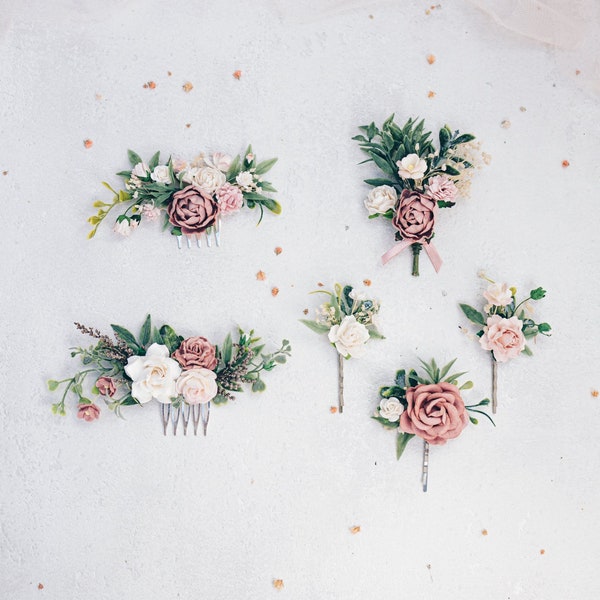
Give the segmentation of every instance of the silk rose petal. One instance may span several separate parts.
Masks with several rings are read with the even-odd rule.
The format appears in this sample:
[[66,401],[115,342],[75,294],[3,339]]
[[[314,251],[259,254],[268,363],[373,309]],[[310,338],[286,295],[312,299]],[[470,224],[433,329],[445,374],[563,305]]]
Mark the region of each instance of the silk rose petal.
[[179,227],[184,235],[193,235],[201,232],[214,225],[218,214],[218,205],[211,195],[197,187],[190,185],[179,191],[174,193],[168,209],[169,221],[172,225]]
[[403,190],[400,196],[397,210],[392,222],[394,226],[400,233],[403,239],[418,242],[428,241],[432,237],[437,207],[435,200],[418,192],[410,190]]
[[184,339],[179,348],[173,354],[173,358],[176,359],[183,369],[190,369],[200,367],[212,370],[217,366],[216,349],[207,339],[201,336]]
[[218,189],[215,194],[219,204],[219,212],[222,214],[229,214],[237,211],[243,207],[243,195],[240,189],[236,186],[226,183]]
[[506,306],[510,304],[512,300],[512,291],[505,282],[502,284],[491,284],[483,294],[484,298],[488,301],[490,305],[497,306]]
[[177,392],[183,397],[185,402],[189,404],[204,404],[209,402],[217,395],[218,391],[216,380],[216,372],[205,368],[195,368],[183,372],[177,381]]
[[457,386],[444,382],[434,384],[421,384],[407,389],[406,395],[407,407],[400,417],[400,428],[403,432],[415,435],[434,445],[443,445],[450,439],[458,437],[468,422],[465,406]]
[[482,347],[486,350],[492,351],[495,360],[499,362],[506,362],[511,359],[516,357],[521,353],[525,346],[526,342],[522,329],[523,323],[515,315],[509,319],[502,318],[498,315],[493,315],[487,319],[487,325],[483,328],[484,333],[479,340]]
[[328,338],[335,346],[338,352],[345,357],[349,356],[357,358],[363,355],[365,351],[365,345],[370,337],[368,329],[362,324],[358,322],[354,316],[345,316],[339,325],[332,326],[328,334]]

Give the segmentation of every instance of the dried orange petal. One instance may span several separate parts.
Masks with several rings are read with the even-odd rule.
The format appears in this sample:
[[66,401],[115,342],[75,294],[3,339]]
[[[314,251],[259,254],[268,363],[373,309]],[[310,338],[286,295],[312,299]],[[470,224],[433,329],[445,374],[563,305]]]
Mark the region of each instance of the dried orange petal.
[[337,413],[338,412],[338,408],[335,406],[331,406],[330,409],[330,413],[333,414]]
[[278,590],[283,589],[284,585],[284,583],[282,579],[274,579],[273,582],[273,587]]
[[562,166],[565,168],[569,167],[570,166],[570,162],[567,160],[563,160],[562,162]]
[[368,287],[371,286],[372,283],[370,279],[364,279],[363,282],[364,285]]
[[488,533],[487,529],[482,529],[481,533],[483,536],[487,536],[488,534]]
[[188,81],[189,82],[184,83],[182,87],[183,91],[187,93],[191,91],[193,89],[193,85],[192,83]]
[[233,77],[237,79],[238,80],[240,80],[242,74],[241,70],[237,70],[233,73]]
[[354,526],[350,528],[350,531],[353,535],[358,533],[361,531],[361,527],[359,526]]
[[436,59],[435,55],[431,54],[430,54],[425,58],[427,58],[427,62],[431,65],[432,64],[436,61]]
[[276,255],[280,255],[282,252],[283,251],[281,247],[277,247],[274,250],[274,252]]
[[432,98],[435,97],[436,93],[435,92],[430,90],[428,93],[428,98]]
[[271,290],[271,293],[274,297],[278,295],[279,293],[279,288],[275,287],[274,286]]
[[264,281],[266,278],[266,273],[261,270],[256,274],[256,279],[260,281]]
[[85,139],[83,143],[85,148],[88,149],[92,147],[93,143],[93,141],[89,139]]

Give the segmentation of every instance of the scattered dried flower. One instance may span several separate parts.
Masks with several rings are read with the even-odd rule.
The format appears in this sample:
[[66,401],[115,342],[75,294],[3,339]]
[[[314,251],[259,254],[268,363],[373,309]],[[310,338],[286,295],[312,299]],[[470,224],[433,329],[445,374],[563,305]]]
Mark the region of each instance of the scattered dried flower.
[[482,529],[481,533],[483,536],[487,536],[488,534],[488,533],[487,529]]
[[276,247],[274,250],[275,255],[280,255],[282,252],[282,248],[280,247]]
[[361,527],[359,526],[354,526],[350,528],[350,530],[351,534],[355,535],[361,531]]
[[42,583],[38,583],[38,590],[40,590],[44,589],[44,585]]
[[188,93],[193,89],[193,85],[192,83],[188,81],[189,82],[184,83],[182,87],[183,91],[187,93]]
[[431,65],[431,64],[435,63],[436,59],[435,55],[431,54],[430,54],[425,58],[427,58],[427,62]]
[[368,15],[369,19],[374,19],[374,15],[370,14]]
[[233,76],[235,79],[240,80],[242,74],[241,70],[236,70],[235,72],[234,70]]
[[545,553],[545,549],[540,549],[540,555],[544,555]]
[[367,287],[371,286],[372,283],[370,279],[364,279],[363,282],[363,284]]
[[2,172],[2,174],[3,176],[7,176],[9,172],[10,171],[6,170]]
[[274,286],[271,290],[271,293],[273,297],[277,296],[279,293],[279,288],[275,287]]
[[101,94],[97,93],[95,95],[95,99],[99,101],[103,99],[103,96]]
[[156,87],[156,83],[153,81],[149,81],[143,85],[143,88],[146,89],[155,89]]
[[563,160],[562,163],[562,167],[565,168],[569,167],[570,166],[570,162],[567,160]]
[[172,76],[172,72],[171,71],[167,71],[167,75],[170,77]]
[[92,147],[93,143],[93,141],[89,139],[85,139],[83,143],[85,148],[88,149]]
[[338,412],[338,408],[335,406],[331,406],[330,409],[330,413],[332,414],[336,414]]
[[593,389],[591,392],[591,396],[595,398],[597,398],[600,394],[600,393],[597,389]]
[[428,98],[434,98],[436,95],[437,94],[433,91],[431,89],[428,93]]
[[578,69],[576,69],[575,74],[578,75],[582,72]]
[[501,122],[501,127],[505,129],[507,129],[511,127],[511,122],[508,120],[506,119]]
[[186,128],[190,128],[191,127],[191,123],[187,123],[185,124]]
[[525,106],[520,106],[520,109],[518,109],[522,112],[526,112],[526,110],[527,110]]
[[492,158],[491,154],[485,153],[487,152],[482,152],[482,157],[484,164],[489,165],[491,162]]
[[261,270],[256,274],[256,279],[260,281],[264,281],[266,278],[266,273]]
[[309,311],[308,307],[307,309],[306,307],[303,311],[304,316],[305,315],[308,315]]
[[273,586],[274,588],[279,590],[283,589],[284,585],[284,583],[282,579],[274,579],[273,582]]
[[319,287],[324,287],[324,284],[322,282],[318,282],[317,285]]

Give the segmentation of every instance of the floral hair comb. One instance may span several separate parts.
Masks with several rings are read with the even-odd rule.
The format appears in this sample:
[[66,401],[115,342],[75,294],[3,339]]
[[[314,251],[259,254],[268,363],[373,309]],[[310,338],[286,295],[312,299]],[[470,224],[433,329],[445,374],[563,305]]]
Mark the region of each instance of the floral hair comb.
[[315,320],[302,319],[301,322],[318,334],[327,334],[329,340],[338,353],[338,400],[339,412],[343,413],[344,403],[344,383],[343,370],[344,360],[362,356],[366,350],[365,345],[371,338],[380,339],[384,337],[378,331],[377,315],[380,306],[377,300],[367,298],[365,293],[359,293],[350,285],[343,286],[336,283],[333,292],[325,290],[318,290],[311,293],[322,293],[330,297],[328,301],[320,305],[316,312],[317,316]]
[[419,276],[419,253],[424,248],[437,273],[441,267],[443,261],[432,243],[439,208],[450,208],[454,206],[459,195],[468,196],[472,172],[478,157],[479,145],[473,143],[475,136],[453,131],[446,125],[439,132],[439,150],[434,149],[430,131],[424,131],[424,121],[409,119],[401,129],[395,122],[393,114],[384,123],[380,130],[374,123],[359,128],[364,133],[354,137],[368,157],[364,162],[373,162],[384,174],[383,178],[366,179],[365,183],[373,187],[365,202],[370,218],[383,217],[390,219],[396,231],[395,238],[397,243],[381,257],[384,264],[410,246],[413,254],[412,276]]
[[493,423],[492,419],[481,409],[489,404],[489,400],[485,399],[476,404],[465,405],[460,391],[474,387],[470,380],[457,387],[459,379],[465,372],[449,374],[456,358],[440,369],[433,358],[430,363],[420,361],[426,376],[420,376],[415,369],[398,371],[393,385],[380,388],[379,393],[381,400],[372,418],[382,424],[386,429],[398,429],[396,450],[397,458],[401,457],[409,441],[416,436],[424,440],[422,471],[422,491],[427,492],[428,485],[429,457],[430,445],[442,445],[460,435],[468,423],[478,424],[478,420],[467,412],[481,414]]
[[506,362],[518,356],[522,353],[531,356],[532,352],[527,344],[527,340],[535,340],[538,334],[550,336],[551,327],[547,322],[537,323],[531,318],[533,311],[533,307],[530,302],[539,300],[545,297],[546,291],[541,287],[531,290],[528,297],[518,303],[516,297],[517,291],[515,287],[509,287],[507,283],[498,284],[488,278],[482,272],[481,277],[491,283],[483,294],[487,302],[483,309],[483,313],[467,304],[459,304],[462,310],[469,320],[476,324],[480,328],[477,334],[481,347],[491,353],[492,365],[492,411],[495,415],[497,408],[497,391],[498,363]]
[[106,181],[102,184],[114,194],[112,203],[97,201],[93,205],[98,209],[98,213],[87,220],[93,227],[87,238],[93,238],[99,226],[115,206],[126,206],[125,210],[115,219],[114,232],[128,237],[143,220],[154,221],[162,217],[165,229],[170,228],[181,250],[183,236],[189,249],[194,241],[200,249],[204,235],[207,247],[211,247],[211,234],[219,247],[222,228],[222,217],[235,213],[243,207],[260,209],[259,224],[265,208],[276,214],[281,213],[281,207],[277,201],[264,194],[277,191],[263,176],[271,169],[277,159],[273,159],[257,162],[250,145],[243,156],[233,158],[218,151],[211,155],[201,154],[189,162],[169,158],[166,164],[160,161],[160,152],[156,152],[146,164],[138,154],[129,149],[128,153],[131,169],[116,173],[125,181],[125,189],[116,191]]
[[[234,393],[243,391],[243,384],[249,383],[253,392],[265,391],[266,386],[261,377],[262,371],[269,371],[279,364],[284,364],[291,351],[290,343],[284,339],[280,348],[269,354],[263,353],[264,346],[251,330],[247,335],[239,328],[237,342],[228,334],[221,346],[215,346],[199,335],[185,339],[168,326],[154,327],[148,314],[137,338],[128,330],[118,325],[112,325],[114,339],[95,329],[75,323],[78,330],[98,340],[95,346],[72,349],[71,357],[79,356],[85,368],[71,377],[59,381],[53,380],[47,382],[51,392],[64,385],[64,391],[60,401],[52,405],[53,414],[66,415],[65,401],[69,391],[76,397],[78,404],[78,417],[86,421],[93,421],[100,417],[100,408],[90,397],[101,396],[109,409],[120,417],[123,406],[144,405],[154,399],[158,400],[164,436],[171,421],[174,436],[181,419],[185,436],[191,418],[196,436],[200,419],[206,436],[211,402],[222,404],[234,399]],[[95,380],[87,395],[84,384],[88,378]]]

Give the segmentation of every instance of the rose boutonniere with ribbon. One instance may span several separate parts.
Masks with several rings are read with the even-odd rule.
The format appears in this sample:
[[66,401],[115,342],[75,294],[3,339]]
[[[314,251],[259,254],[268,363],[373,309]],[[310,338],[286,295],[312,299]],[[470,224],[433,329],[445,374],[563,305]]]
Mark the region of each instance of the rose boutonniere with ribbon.
[[263,176],[273,167],[277,159],[258,161],[250,145],[244,155],[233,158],[225,153],[200,154],[190,161],[170,158],[165,162],[160,159],[160,152],[156,152],[146,164],[136,152],[128,151],[131,168],[116,174],[124,180],[124,189],[117,191],[107,182],[102,183],[114,196],[111,202],[97,201],[93,204],[99,211],[87,220],[93,227],[87,238],[94,237],[99,226],[113,208],[125,209],[116,219],[113,230],[120,235],[129,236],[144,221],[162,220],[164,229],[169,229],[181,250],[183,237],[190,248],[194,244],[201,248],[203,238],[205,244],[210,247],[213,235],[216,246],[221,245],[222,217],[228,217],[244,207],[260,209],[260,223],[265,209],[277,214],[281,213],[281,205],[267,194],[277,191]]
[[527,298],[518,302],[516,298],[517,289],[505,283],[498,284],[481,273],[481,277],[489,282],[488,289],[482,293],[486,303],[482,312],[466,304],[460,304],[460,307],[469,320],[479,327],[477,334],[481,348],[490,352],[492,363],[492,412],[497,413],[497,394],[498,364],[507,362],[522,354],[531,356],[532,352],[527,342],[536,341],[537,335],[550,336],[551,326],[545,322],[538,323],[532,318],[534,310],[531,302],[540,300],[545,297],[546,291],[540,287],[531,290]]
[[333,291],[323,290],[316,290],[313,294],[321,293],[328,295],[328,300],[317,308],[315,320],[301,319],[302,323],[318,334],[326,334],[330,343],[336,348],[338,360],[338,411],[342,414],[344,407],[344,361],[351,358],[355,358],[363,356],[366,350],[366,344],[371,339],[380,339],[384,338],[378,330],[378,314],[380,306],[377,300],[367,298],[366,293],[357,291],[350,285],[341,285],[336,283]]
[[430,445],[445,445],[447,441],[458,437],[469,423],[478,424],[478,420],[473,414],[483,415],[493,423],[491,418],[483,409],[490,403],[487,398],[475,404],[466,405],[462,397],[462,391],[470,389],[474,386],[470,380],[458,387],[458,379],[466,372],[449,373],[456,359],[440,368],[433,358],[429,363],[419,360],[425,375],[419,375],[415,369],[397,371],[393,385],[380,388],[379,395],[381,399],[372,418],[388,429],[397,430],[396,454],[399,460],[407,445],[415,436],[423,439],[422,485],[423,491],[427,491],[428,481]]
[[385,121],[380,129],[373,123],[358,128],[363,132],[353,138],[368,156],[364,162],[373,162],[384,173],[383,177],[366,179],[365,183],[374,187],[364,202],[371,218],[382,217],[390,219],[395,231],[396,244],[381,257],[384,264],[407,248],[411,247],[413,256],[412,276],[419,276],[419,253],[424,249],[437,273],[443,262],[432,241],[439,208],[453,208],[459,196],[467,196],[474,167],[483,160],[488,162],[489,156],[479,152],[479,144],[474,142],[475,136],[453,131],[446,125],[439,132],[439,149],[435,148],[429,131],[424,130],[424,120],[409,119],[402,128],[395,123],[393,115]]
[[89,422],[99,418],[101,411],[96,399],[101,398],[110,410],[122,417],[122,407],[148,404],[153,400],[158,401],[164,436],[170,423],[175,436],[180,422],[185,436],[191,419],[195,436],[201,420],[206,436],[211,404],[224,404],[234,399],[234,393],[243,392],[243,384],[250,384],[252,392],[261,392],[267,388],[260,375],[280,364],[284,364],[291,353],[291,345],[284,339],[280,348],[267,353],[254,331],[246,333],[239,328],[235,340],[229,333],[220,346],[216,346],[200,335],[183,339],[167,324],[155,328],[148,314],[137,339],[128,329],[112,324],[113,338],[98,331],[75,322],[77,329],[97,340],[96,344],[88,348],[73,348],[71,356],[80,358],[84,368],[71,377],[61,380],[48,380],[50,392],[62,388],[62,399],[51,406],[54,414],[66,415],[66,398],[70,392],[77,400],[77,417]]

